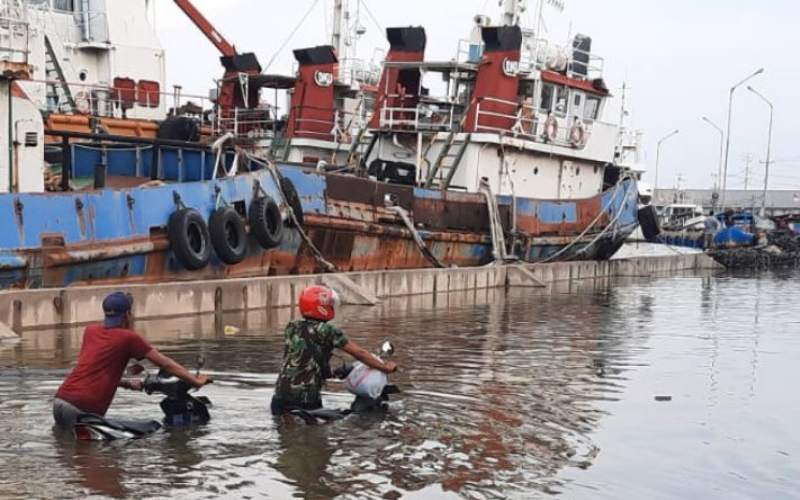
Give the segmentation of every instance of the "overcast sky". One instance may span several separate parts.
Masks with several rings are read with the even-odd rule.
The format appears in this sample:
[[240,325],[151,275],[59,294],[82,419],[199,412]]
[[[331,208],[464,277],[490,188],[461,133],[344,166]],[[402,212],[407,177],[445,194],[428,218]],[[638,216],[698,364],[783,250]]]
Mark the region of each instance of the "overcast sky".
[[[583,33],[593,37],[593,51],[605,58],[607,84],[617,95],[624,81],[630,89],[628,96],[632,123],[645,132],[645,152],[650,172],[647,179],[652,183],[657,140],[677,128],[681,133],[662,145],[659,180],[660,187],[674,187],[681,176],[685,187],[710,187],[719,163],[719,133],[700,120],[705,115],[725,129],[729,87],[762,66],[766,71],[750,84],[774,102],[776,107],[771,188],[800,189],[800,90],[800,0],[566,0],[563,13],[549,6],[544,17],[549,39],[566,41],[570,33]],[[329,43],[331,0],[314,0],[194,0],[196,4],[240,51],[255,51],[264,66],[277,54],[268,72],[290,72],[293,60],[291,49]],[[497,0],[364,0],[374,19],[362,8],[361,21],[368,31],[359,46],[360,55],[369,57],[375,48],[388,46],[379,27],[421,25],[427,29],[429,59],[453,59],[459,39],[469,35],[474,14],[481,12],[497,18]],[[205,94],[221,74],[217,53],[174,5],[166,1],[158,5],[157,30],[167,53],[168,81],[182,84],[187,91]],[[767,144],[768,106],[742,86],[735,94],[732,142],[729,164],[729,188],[744,187],[746,154],[752,156],[750,187],[762,187]],[[278,50],[308,11],[307,19],[282,51]],[[620,110],[614,102],[605,117],[616,122]],[[530,0],[529,23],[534,20],[535,0]],[[356,0],[349,0],[354,11]]]

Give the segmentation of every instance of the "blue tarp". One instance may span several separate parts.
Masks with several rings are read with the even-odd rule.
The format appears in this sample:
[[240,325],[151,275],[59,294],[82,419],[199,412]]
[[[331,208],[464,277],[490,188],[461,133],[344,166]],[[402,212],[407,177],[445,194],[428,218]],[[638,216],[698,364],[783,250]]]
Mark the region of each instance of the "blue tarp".
[[716,233],[714,240],[715,246],[728,248],[742,246],[753,246],[755,239],[754,235],[734,226],[732,227],[725,228]]

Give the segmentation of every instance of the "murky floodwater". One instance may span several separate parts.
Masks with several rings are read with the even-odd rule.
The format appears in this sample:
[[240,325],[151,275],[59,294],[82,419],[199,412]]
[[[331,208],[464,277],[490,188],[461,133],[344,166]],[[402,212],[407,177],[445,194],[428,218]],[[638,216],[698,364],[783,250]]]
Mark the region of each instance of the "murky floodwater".
[[[266,411],[282,352],[280,326],[289,319],[289,312],[230,317],[216,324],[209,317],[138,324],[152,342],[185,363],[204,353],[217,383],[202,391],[215,402],[210,425],[186,432],[164,432],[142,441],[101,445],[58,441],[51,432],[50,398],[80,349],[80,331],[28,333],[20,345],[0,348],[0,498],[64,498],[94,496],[145,498],[333,498],[536,498],[561,493],[563,498],[796,498],[800,481],[799,407],[796,387],[800,342],[798,275],[771,275],[682,277],[590,285],[549,296],[522,289],[506,298],[496,291],[438,298],[450,306],[434,308],[431,299],[396,300],[377,308],[349,308],[339,322],[354,340],[372,348],[388,337],[395,342],[402,371],[392,379],[404,389],[384,419],[356,418],[320,427],[277,425]],[[120,391],[110,413],[116,416],[161,418],[157,398]],[[325,397],[327,406],[346,406],[351,398],[332,385]],[[225,324],[243,328],[237,335],[224,335]],[[671,396],[671,401],[655,401],[656,396]]]

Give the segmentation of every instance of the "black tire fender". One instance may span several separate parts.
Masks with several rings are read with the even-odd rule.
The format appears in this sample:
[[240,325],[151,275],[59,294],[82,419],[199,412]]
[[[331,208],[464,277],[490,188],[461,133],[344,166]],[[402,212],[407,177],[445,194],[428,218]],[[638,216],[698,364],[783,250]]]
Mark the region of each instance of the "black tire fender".
[[278,206],[270,196],[263,196],[253,200],[249,213],[249,221],[251,234],[255,237],[256,241],[265,249],[271,249],[280,245],[283,235],[283,222],[280,210]]
[[246,224],[244,220],[234,208],[228,206],[220,208],[213,213],[209,221],[209,226],[210,240],[217,255],[222,262],[229,265],[234,265],[243,261],[247,255],[247,233]]
[[203,217],[196,209],[184,208],[176,211],[170,217],[168,225],[168,235],[172,250],[180,264],[186,269],[192,271],[201,269],[207,266],[211,255],[211,245],[208,227]]
[[[281,189],[287,204],[292,208],[296,219],[299,225],[303,226],[304,222],[302,205],[297,191],[291,180],[285,177],[281,177],[280,182]],[[291,218],[287,223],[291,226],[292,224]]]

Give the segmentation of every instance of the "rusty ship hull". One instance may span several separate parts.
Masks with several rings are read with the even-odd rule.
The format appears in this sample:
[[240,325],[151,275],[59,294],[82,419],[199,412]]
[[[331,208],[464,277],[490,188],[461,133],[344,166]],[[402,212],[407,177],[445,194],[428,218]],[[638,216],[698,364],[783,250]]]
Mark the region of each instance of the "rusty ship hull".
[[[340,272],[432,267],[432,261],[416,243],[412,232],[385,203],[388,196],[409,213],[429,253],[443,266],[480,266],[494,261],[487,203],[482,195],[391,184],[349,175],[325,173],[297,164],[278,164],[278,171],[296,188],[308,241],[294,229],[287,227],[279,247],[265,251],[254,241],[249,241],[247,256],[240,264],[226,265],[212,253],[210,264],[196,272],[184,269],[172,249],[166,227],[178,204],[196,209],[208,220],[222,198],[244,214],[260,190],[277,200],[283,199],[281,189],[268,169],[253,168],[252,172],[214,179],[210,155],[181,151],[163,155],[159,163],[159,177],[168,181],[159,185],[57,193],[0,195],[0,289],[46,288],[98,284],[120,284],[316,273],[325,270],[309,243]],[[523,261],[608,259],[637,226],[636,212],[638,193],[635,180],[626,180],[598,196],[582,200],[556,201],[496,197],[500,216],[504,228],[516,227],[513,252]],[[148,155],[128,149],[103,153],[112,179],[122,180],[121,186],[149,179]],[[77,151],[76,173],[94,162],[80,154],[95,154],[91,150]]]

